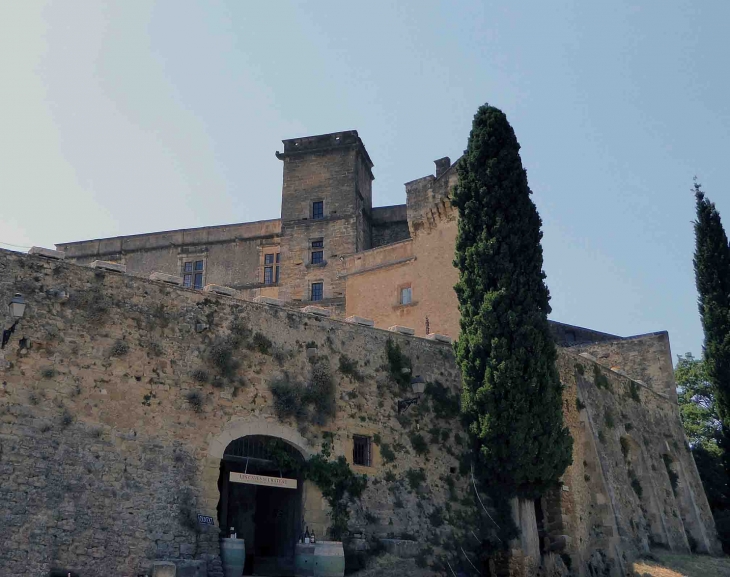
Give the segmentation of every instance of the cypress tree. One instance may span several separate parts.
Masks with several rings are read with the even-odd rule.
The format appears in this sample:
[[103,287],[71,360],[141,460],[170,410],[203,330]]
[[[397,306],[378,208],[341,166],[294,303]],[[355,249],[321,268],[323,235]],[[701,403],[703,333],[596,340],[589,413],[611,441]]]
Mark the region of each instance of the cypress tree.
[[700,184],[695,181],[694,188],[696,203],[697,218],[694,224],[696,243],[694,262],[695,277],[699,297],[698,304],[704,332],[704,357],[707,376],[715,392],[716,409],[722,425],[720,443],[723,449],[726,470],[730,471],[730,246],[718,212],[714,204],[707,199],[701,189]]
[[476,452],[480,479],[506,497],[536,498],[555,484],[571,462],[572,439],[563,424],[561,382],[555,365],[556,351],[547,320],[550,311],[548,290],[544,282],[541,221],[534,204],[519,153],[520,146],[505,114],[496,108],[484,104],[476,113],[465,153],[458,165],[459,181],[453,192],[453,203],[459,212],[455,265],[459,270],[459,280],[455,288],[459,302],[461,333],[455,347],[463,381],[463,411]]

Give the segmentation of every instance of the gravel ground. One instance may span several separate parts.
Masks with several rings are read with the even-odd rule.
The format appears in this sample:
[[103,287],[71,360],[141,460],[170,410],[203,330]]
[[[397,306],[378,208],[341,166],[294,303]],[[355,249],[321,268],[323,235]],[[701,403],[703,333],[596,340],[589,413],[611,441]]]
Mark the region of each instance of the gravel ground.
[[640,577],[730,577],[730,557],[712,557],[701,555],[683,555],[654,551],[651,559],[646,559],[635,562],[633,568],[636,575]]

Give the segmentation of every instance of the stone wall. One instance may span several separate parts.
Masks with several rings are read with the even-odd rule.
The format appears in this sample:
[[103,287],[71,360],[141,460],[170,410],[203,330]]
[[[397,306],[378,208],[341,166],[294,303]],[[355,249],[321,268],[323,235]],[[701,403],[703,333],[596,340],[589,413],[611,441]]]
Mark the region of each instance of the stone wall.
[[177,276],[181,275],[183,261],[200,260],[205,261],[204,283],[241,288],[262,284],[263,251],[278,245],[281,224],[278,220],[180,230],[96,240],[56,244],[57,249],[65,252],[68,260],[82,264],[88,264],[96,259],[126,264],[128,274],[147,277],[154,271]]
[[577,353],[588,353],[599,363],[604,366],[624,373],[632,378],[640,381],[652,389],[669,397],[676,403],[676,386],[674,380],[673,366],[668,333],[663,331],[644,335],[640,335],[613,340],[576,346],[573,350]]
[[377,207],[373,208],[372,213],[371,226],[372,234],[371,248],[374,248],[399,242],[410,238],[410,233],[407,218],[406,204],[386,207]]
[[[463,515],[470,513],[468,479],[458,457],[466,450],[466,437],[454,418],[444,418],[436,395],[429,393],[400,416],[396,402],[412,394],[397,385],[385,355],[389,338],[412,363],[413,373],[455,395],[460,379],[449,345],[368,328],[290,310],[170,287],[160,283],[15,253],[0,252],[0,302],[7,302],[14,292],[22,292],[28,303],[26,313],[0,357],[0,514],[6,521],[0,529],[0,573],[11,575],[42,575],[53,566],[77,570],[86,575],[136,575],[156,559],[198,559],[212,562],[218,554],[218,528],[192,524],[198,513],[217,518],[219,464],[228,443],[246,435],[270,435],[286,440],[308,458],[319,451],[325,432],[333,436],[334,452],[352,462],[353,434],[373,438],[373,460],[370,467],[352,466],[370,479],[362,499],[351,504],[350,530],[380,537],[405,538],[454,553],[454,534],[463,528]],[[575,442],[573,459],[560,488],[541,501],[539,514],[541,550],[565,553],[577,568],[592,567],[597,575],[618,575],[632,557],[654,543],[679,551],[719,552],[711,514],[672,398],[592,360],[594,356],[574,348],[560,350],[559,369],[564,386],[564,415]],[[269,385],[279,379],[306,387],[314,363],[324,363],[335,384],[336,414],[322,425],[276,417]],[[316,486],[304,483],[304,520],[322,536],[327,532],[328,508]],[[524,550],[509,562],[519,567]]]
[[[435,418],[428,395],[398,419],[396,400],[413,395],[398,389],[386,365],[386,342],[391,338],[413,362],[413,373],[456,391],[460,379],[449,346],[273,307],[166,286],[161,283],[3,251],[0,255],[0,302],[6,302],[14,292],[22,292],[29,305],[0,360],[2,384],[0,396],[0,516],[6,521],[0,529],[0,574],[38,576],[55,566],[87,575],[137,575],[156,559],[182,558],[213,559],[218,551],[218,529],[188,523],[197,513],[217,517],[219,464],[227,443],[244,435],[261,434],[284,438],[307,457],[319,451],[325,430],[333,434],[335,454],[352,459],[352,434],[371,435],[374,441],[373,467],[354,467],[370,477],[363,499],[352,504],[351,528],[386,537],[409,537],[424,542],[443,541],[451,532],[447,511],[456,512],[463,506],[450,500],[450,491],[466,492],[465,481],[456,472],[463,439],[454,423]],[[305,385],[314,359],[327,365],[336,385],[336,415],[323,426],[276,418],[269,384],[283,378]],[[316,487],[307,482],[304,489],[304,519],[321,535],[326,535],[327,507]],[[227,342],[232,330],[244,337],[231,351],[234,372],[224,378],[214,361],[214,348]],[[420,436],[428,453],[418,456],[413,445]]]
[[[458,279],[458,273],[452,264],[457,230],[457,214],[448,201],[448,191],[455,183],[456,170],[447,171],[437,179],[432,175],[406,185],[408,198],[407,211],[411,239],[347,257],[345,261],[346,290],[347,294],[346,314],[374,319],[375,326],[386,328],[393,325],[403,325],[414,329],[419,336],[425,336],[427,332],[444,334],[456,339],[459,331],[458,304],[453,288]],[[407,305],[400,302],[400,289],[411,286],[413,300]]]
[[680,552],[694,551],[715,554],[721,553],[708,503],[684,435],[675,400],[654,391],[649,387],[601,365],[571,348],[560,350],[558,366],[564,386],[564,415],[574,440],[573,462],[564,475],[562,489],[545,498],[547,524],[551,534],[565,534],[566,538],[547,545],[569,553],[577,566],[592,566],[598,575],[624,575],[635,555],[649,552],[650,546],[656,545]]

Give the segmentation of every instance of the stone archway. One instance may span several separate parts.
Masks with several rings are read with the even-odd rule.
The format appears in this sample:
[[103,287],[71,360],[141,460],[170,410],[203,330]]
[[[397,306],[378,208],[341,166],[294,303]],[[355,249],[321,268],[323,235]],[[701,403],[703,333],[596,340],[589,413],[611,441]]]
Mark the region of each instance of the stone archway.
[[[202,476],[204,499],[206,513],[218,521],[216,525],[226,532],[229,527],[219,527],[222,521],[230,526],[229,515],[230,509],[227,500],[225,517],[221,515],[223,488],[222,477],[230,475],[230,463],[225,467],[226,460],[230,461],[230,452],[226,456],[226,448],[243,439],[262,437],[282,441],[291,448],[296,449],[295,453],[305,461],[315,453],[310,444],[296,430],[276,422],[268,422],[262,419],[234,419],[225,425],[219,435],[210,437]],[[291,499],[289,494],[270,495],[272,490],[264,488],[247,490],[236,487],[234,491],[238,497],[254,502],[257,509],[271,506],[272,502],[289,499],[294,504],[289,508],[299,508],[293,518],[300,524],[303,517],[310,518],[315,516],[304,512],[305,509],[322,509],[320,492],[310,483],[304,483],[300,477],[296,499]],[[283,567],[277,567],[273,574],[288,574],[280,572]],[[247,550],[255,550],[255,544],[251,542],[251,549],[247,542]],[[260,567],[256,567],[257,574],[269,574],[265,571],[261,573]],[[286,492],[286,489],[273,489],[274,492]],[[226,485],[226,493],[231,485]]]
[[223,456],[225,449],[232,441],[245,436],[258,435],[277,437],[287,442],[296,448],[307,458],[311,457],[314,452],[307,440],[299,434],[296,430],[276,422],[268,422],[262,419],[235,419],[228,422],[219,435],[210,439],[207,454],[208,459],[220,460]]

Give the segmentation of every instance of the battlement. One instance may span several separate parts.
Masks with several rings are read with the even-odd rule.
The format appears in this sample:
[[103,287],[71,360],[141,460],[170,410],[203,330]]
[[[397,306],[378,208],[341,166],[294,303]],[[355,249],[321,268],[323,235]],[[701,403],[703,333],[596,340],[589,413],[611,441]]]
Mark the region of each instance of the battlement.
[[284,148],[284,153],[276,152],[277,158],[282,159],[300,154],[309,154],[329,151],[337,149],[357,147],[366,159],[369,168],[373,168],[373,164],[356,130],[345,131],[327,134],[303,137],[283,140]]

